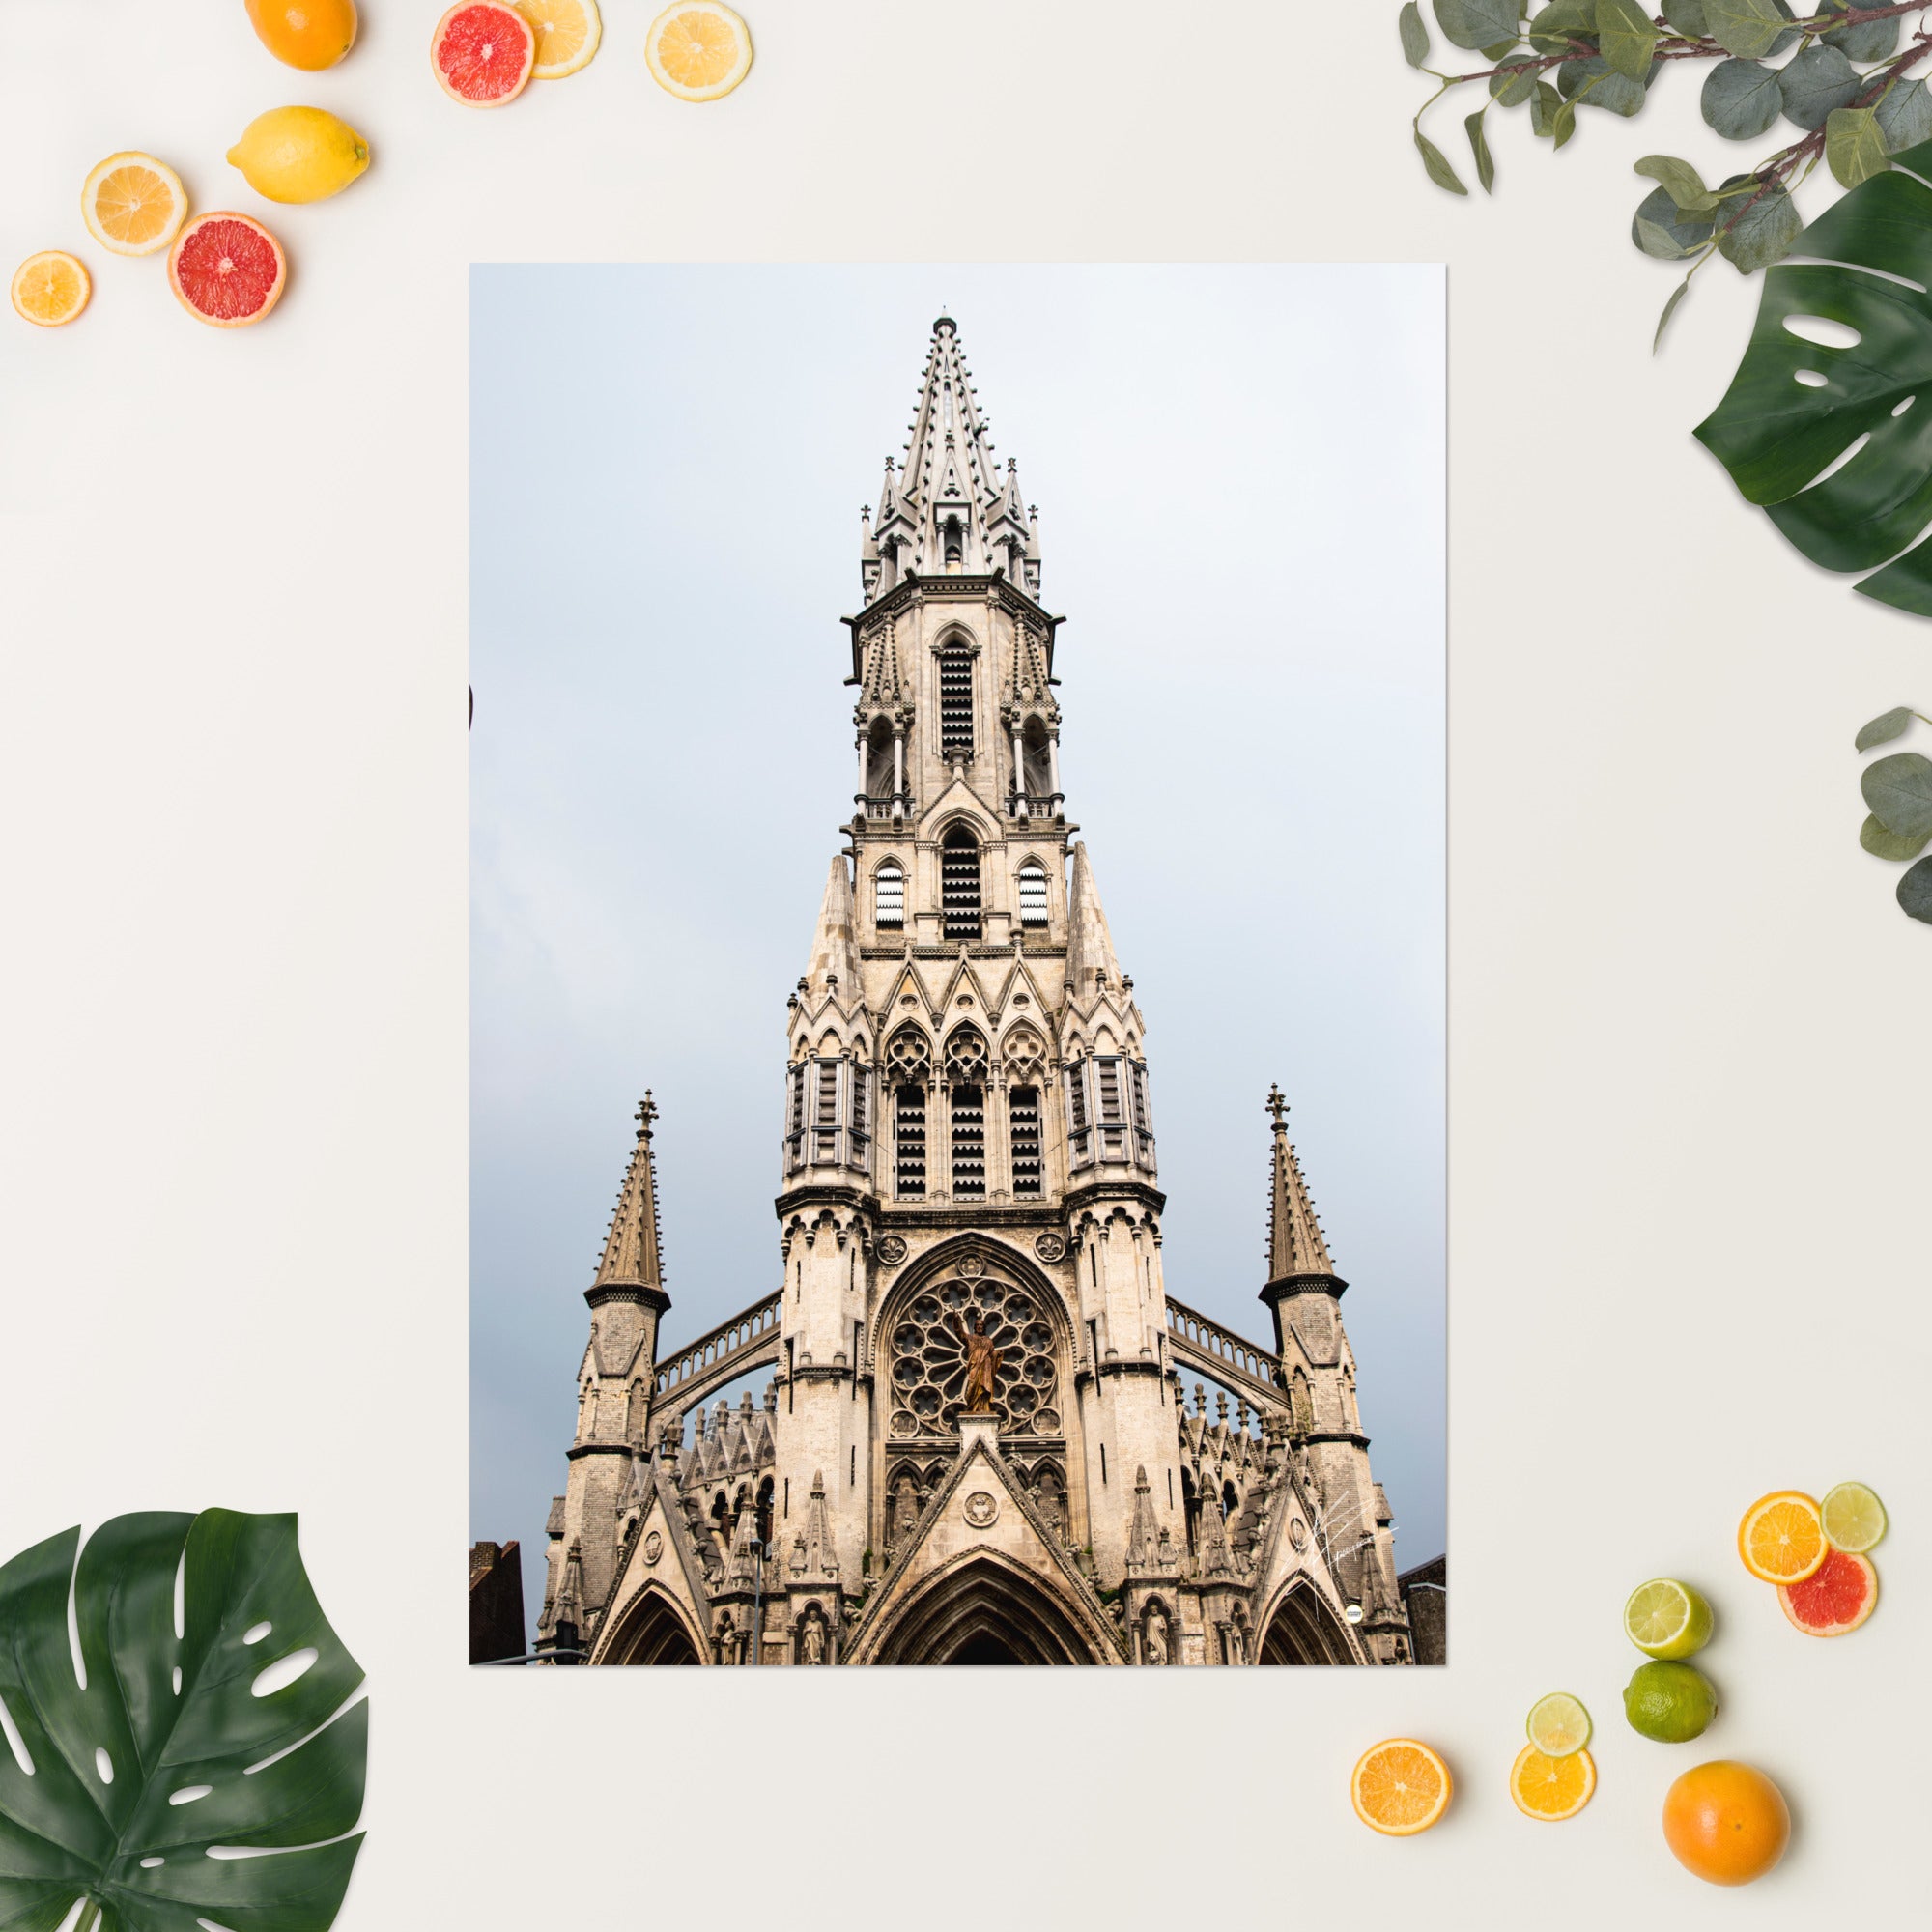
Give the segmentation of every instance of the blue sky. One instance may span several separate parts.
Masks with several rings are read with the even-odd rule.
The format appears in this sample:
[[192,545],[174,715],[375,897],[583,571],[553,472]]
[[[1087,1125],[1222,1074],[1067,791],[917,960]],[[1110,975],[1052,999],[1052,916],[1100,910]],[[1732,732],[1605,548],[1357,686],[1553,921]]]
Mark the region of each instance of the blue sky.
[[905,439],[933,317],[953,315],[997,444],[1040,510],[1044,603],[1061,614],[1062,781],[1147,1024],[1171,1293],[1265,1345],[1266,1088],[1276,1080],[1341,1274],[1375,1469],[1393,1500],[1404,1569],[1444,1548],[1444,438],[1442,271],[1436,267],[524,266],[471,270],[472,948],[471,1534],[522,1542],[533,1626],[549,1496],[562,1489],[590,1281],[647,1085],[656,1096],[670,1344],[709,1326],[774,1288],[785,1012],[853,788],[847,614],[857,608],[859,514]]

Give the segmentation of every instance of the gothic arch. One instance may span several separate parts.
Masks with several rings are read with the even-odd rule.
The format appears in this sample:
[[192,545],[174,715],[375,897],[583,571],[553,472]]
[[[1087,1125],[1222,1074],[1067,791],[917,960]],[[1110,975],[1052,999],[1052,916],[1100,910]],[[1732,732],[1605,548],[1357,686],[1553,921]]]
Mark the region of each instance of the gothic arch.
[[1282,1592],[1261,1626],[1263,1633],[1257,1661],[1262,1664],[1294,1665],[1354,1664],[1365,1662],[1348,1631],[1324,1598],[1304,1578],[1295,1578]]
[[880,1664],[927,1665],[974,1663],[1048,1664],[1092,1664],[1113,1662],[1077,1609],[1049,1591],[1033,1576],[998,1552],[979,1548],[942,1568],[892,1613],[867,1647],[865,1662]]
[[955,618],[949,621],[933,639],[929,647],[935,657],[948,650],[963,650],[978,656],[981,649],[980,641],[968,623]]
[[696,1665],[706,1662],[706,1645],[673,1598],[657,1586],[646,1587],[625,1609],[608,1638],[599,1647],[602,1653],[597,1662],[613,1665]]
[[1057,1348],[1069,1350],[1073,1339],[1071,1322],[1057,1286],[1030,1257],[1003,1242],[977,1233],[966,1233],[939,1243],[915,1260],[898,1278],[867,1336],[864,1370],[876,1374],[880,1367],[880,1337],[889,1338],[896,1320],[913,1299],[938,1277],[957,1270],[968,1255],[978,1257],[986,1268],[1002,1274],[1038,1297],[1044,1316],[1055,1328]]

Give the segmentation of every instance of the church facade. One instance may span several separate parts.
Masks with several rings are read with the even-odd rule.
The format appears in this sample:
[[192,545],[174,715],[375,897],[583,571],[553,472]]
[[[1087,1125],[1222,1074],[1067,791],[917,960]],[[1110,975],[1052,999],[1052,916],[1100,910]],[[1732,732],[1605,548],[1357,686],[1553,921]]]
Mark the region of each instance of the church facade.
[[[1091,863],[1063,810],[1055,618],[1041,605],[1038,532],[1011,462],[998,469],[953,322],[934,324],[910,445],[861,533],[862,609],[850,626],[859,788],[787,1017],[778,1208],[779,1289],[696,1340],[669,1348],[648,1094],[594,1283],[564,1493],[553,1503],[539,1648],[559,1662],[832,1665],[995,1662],[1163,1665],[1410,1663],[1413,1644],[1397,1585],[1389,1505],[1371,1472],[1338,1277],[1274,1093],[1265,1345],[1242,1339],[1167,1293],[1146,1025],[1109,934]],[[762,1402],[719,1392],[762,1375]]]

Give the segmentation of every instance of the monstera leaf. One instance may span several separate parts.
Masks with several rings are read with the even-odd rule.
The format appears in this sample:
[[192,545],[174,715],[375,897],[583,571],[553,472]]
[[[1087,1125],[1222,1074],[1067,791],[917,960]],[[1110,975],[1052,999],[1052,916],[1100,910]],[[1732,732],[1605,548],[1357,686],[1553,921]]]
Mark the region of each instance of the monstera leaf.
[[[1722,461],[1747,500],[1764,506],[1784,535],[1812,561],[1835,571],[1877,570],[1856,586],[1861,593],[1920,616],[1932,616],[1932,544],[1919,541],[1932,522],[1932,141],[1895,155],[1890,168],[1863,181],[1801,234],[1792,252],[1819,260],[1770,268],[1749,347],[1723,400],[1694,433]],[[1800,332],[1805,318],[1823,318],[1855,332],[1847,347],[1825,346]]]
[[[79,1932],[324,1932],[333,1921],[357,1853],[367,1738],[366,1700],[336,1716],[363,1675],[322,1613],[297,1552],[296,1518],[212,1510],[197,1516],[151,1513],[116,1517],[91,1536],[75,1569],[77,1529],[47,1539],[0,1569],[0,1929],[53,1932],[80,1897]],[[77,1674],[68,1623],[71,1582],[81,1669]]]

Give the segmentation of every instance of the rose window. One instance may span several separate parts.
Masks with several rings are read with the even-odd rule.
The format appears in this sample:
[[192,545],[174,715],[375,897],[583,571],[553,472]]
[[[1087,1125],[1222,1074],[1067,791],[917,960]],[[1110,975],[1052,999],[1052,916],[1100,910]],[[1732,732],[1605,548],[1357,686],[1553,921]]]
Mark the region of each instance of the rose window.
[[1031,1294],[1008,1283],[981,1276],[943,1281],[918,1295],[900,1314],[891,1335],[892,1435],[895,1437],[954,1435],[964,1406],[968,1360],[965,1337],[975,1330],[989,1337],[999,1355],[992,1409],[1002,1435],[1059,1439],[1063,1429],[1058,1407],[1054,1331]]

